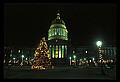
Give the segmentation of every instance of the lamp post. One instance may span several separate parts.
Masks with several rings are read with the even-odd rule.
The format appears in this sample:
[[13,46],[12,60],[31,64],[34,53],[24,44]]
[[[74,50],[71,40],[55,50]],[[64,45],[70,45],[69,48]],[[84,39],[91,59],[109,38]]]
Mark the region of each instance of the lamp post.
[[22,55],[22,61],[20,65],[23,66],[23,61],[24,55]]
[[98,48],[99,53],[98,53],[101,64],[101,74],[104,75],[105,75],[103,63],[103,60],[101,52],[102,41],[97,41],[96,44]]
[[76,56],[74,54],[73,58],[74,56],[74,65],[76,68]]

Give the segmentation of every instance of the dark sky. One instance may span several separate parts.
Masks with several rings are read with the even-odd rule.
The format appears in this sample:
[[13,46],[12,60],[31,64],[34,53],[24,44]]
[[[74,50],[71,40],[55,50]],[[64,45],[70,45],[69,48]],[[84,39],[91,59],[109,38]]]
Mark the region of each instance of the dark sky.
[[97,4],[87,3],[4,3],[4,45],[8,46],[11,44],[21,45],[25,46],[26,45],[33,46],[37,44],[38,44],[42,37],[46,37],[47,40],[48,36],[48,31],[50,27],[52,20],[54,20],[56,17],[57,12],[59,8],[59,10],[61,17],[61,19],[63,19],[66,25],[66,27],[68,31],[68,38],[71,39],[72,45],[85,46],[97,45],[94,43],[98,40],[104,41],[103,42],[103,44],[106,45],[116,45],[116,29],[117,5],[115,4],[110,3],[106,4],[105,3],[101,4],[95,3]]

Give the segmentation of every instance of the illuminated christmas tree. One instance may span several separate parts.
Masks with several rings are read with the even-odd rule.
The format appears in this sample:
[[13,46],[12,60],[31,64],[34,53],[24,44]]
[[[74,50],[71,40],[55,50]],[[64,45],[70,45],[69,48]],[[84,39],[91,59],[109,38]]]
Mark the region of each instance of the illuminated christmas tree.
[[35,51],[33,60],[32,67],[30,68],[35,69],[39,69],[37,70],[46,69],[51,69],[51,63],[50,54],[46,41],[44,36],[41,41],[40,39],[40,43]]

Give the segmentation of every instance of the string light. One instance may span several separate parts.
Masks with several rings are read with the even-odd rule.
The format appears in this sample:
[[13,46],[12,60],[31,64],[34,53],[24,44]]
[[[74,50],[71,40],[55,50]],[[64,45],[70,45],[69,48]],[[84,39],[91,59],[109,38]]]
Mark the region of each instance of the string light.
[[31,68],[34,69],[40,70],[44,69],[48,69],[52,67],[51,64],[50,54],[46,41],[44,36],[41,41],[40,39],[40,43],[35,51],[34,58],[34,60]]

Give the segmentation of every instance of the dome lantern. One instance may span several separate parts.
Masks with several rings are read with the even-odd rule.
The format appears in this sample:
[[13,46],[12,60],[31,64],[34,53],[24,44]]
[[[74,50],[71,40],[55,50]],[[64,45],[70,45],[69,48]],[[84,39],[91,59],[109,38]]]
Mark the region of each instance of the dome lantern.
[[65,25],[65,23],[61,18],[60,20],[60,16],[59,9],[57,15],[56,19],[53,20],[51,24],[61,24]]
[[58,9],[58,11],[57,18],[55,19],[60,19],[60,14]]
[[56,19],[60,19],[60,14],[58,12],[57,17]]

